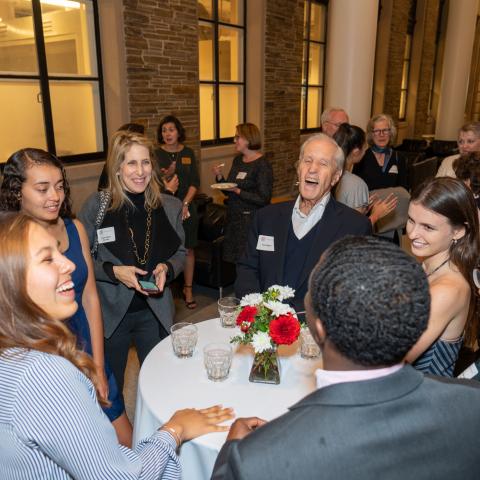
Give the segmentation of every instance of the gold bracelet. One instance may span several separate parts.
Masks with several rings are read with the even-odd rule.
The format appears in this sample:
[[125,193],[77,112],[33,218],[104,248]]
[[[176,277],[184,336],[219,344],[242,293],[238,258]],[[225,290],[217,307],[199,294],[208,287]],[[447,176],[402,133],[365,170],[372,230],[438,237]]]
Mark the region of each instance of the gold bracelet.
[[181,439],[179,435],[173,427],[167,426],[166,424],[162,426],[160,430],[165,430],[169,432],[174,438],[176,442],[177,446],[177,448],[180,447],[181,443],[182,443]]

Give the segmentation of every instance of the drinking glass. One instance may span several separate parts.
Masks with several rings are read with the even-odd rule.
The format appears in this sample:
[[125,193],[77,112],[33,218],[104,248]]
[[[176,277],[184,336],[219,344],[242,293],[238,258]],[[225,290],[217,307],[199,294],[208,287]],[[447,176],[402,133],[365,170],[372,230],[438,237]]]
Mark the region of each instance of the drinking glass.
[[182,322],[173,325],[170,330],[173,349],[176,356],[180,358],[185,358],[192,357],[198,338],[198,331],[196,326],[189,322]]
[[224,381],[228,376],[232,360],[233,353],[231,345],[224,343],[209,343],[204,348],[204,362],[208,378],[213,381]]
[[313,338],[310,332],[309,328],[302,328],[300,332],[300,353],[302,358],[309,359],[317,358],[320,354],[320,349],[319,347]]
[[240,299],[233,297],[223,297],[218,300],[218,309],[222,326],[228,328],[232,328],[236,326],[236,321],[238,314],[238,308],[240,304]]

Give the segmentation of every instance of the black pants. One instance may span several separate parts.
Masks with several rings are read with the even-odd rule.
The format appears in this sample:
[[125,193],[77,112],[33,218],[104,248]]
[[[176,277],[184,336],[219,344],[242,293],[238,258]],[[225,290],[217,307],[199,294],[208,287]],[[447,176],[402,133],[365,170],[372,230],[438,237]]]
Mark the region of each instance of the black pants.
[[118,386],[119,392],[123,394],[124,378],[130,345],[133,343],[136,347],[138,358],[141,366],[150,351],[163,339],[169,335],[166,330],[149,308],[143,310],[126,314],[110,338],[105,338],[105,356],[108,363],[113,372]]

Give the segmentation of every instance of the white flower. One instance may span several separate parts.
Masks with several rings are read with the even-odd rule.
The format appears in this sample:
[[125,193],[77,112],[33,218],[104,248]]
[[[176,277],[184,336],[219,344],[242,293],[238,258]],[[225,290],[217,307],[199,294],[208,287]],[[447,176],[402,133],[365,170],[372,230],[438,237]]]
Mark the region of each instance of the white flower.
[[260,331],[255,333],[252,337],[252,343],[255,353],[261,353],[272,348],[271,340],[269,334],[266,332],[262,332]]
[[274,317],[276,317],[290,313],[295,313],[295,310],[293,308],[286,304],[284,304],[278,301],[270,301],[264,303],[264,306],[271,310]]
[[258,293],[252,293],[244,296],[241,300],[240,305],[241,307],[248,306],[254,306],[259,305],[262,303],[263,299],[262,295]]
[[296,291],[288,286],[272,285],[268,290],[268,292],[273,292],[271,291],[277,290],[279,293],[277,298],[279,301],[283,301],[289,298],[293,298]]

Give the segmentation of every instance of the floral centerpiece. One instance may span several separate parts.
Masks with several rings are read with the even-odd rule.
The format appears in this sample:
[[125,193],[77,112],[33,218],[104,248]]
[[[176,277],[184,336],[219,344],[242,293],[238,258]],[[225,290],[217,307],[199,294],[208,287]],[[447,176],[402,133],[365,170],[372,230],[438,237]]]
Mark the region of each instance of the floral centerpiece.
[[256,293],[248,294],[241,299],[240,308],[236,321],[242,333],[232,338],[231,343],[252,344],[255,353],[255,357],[250,375],[250,381],[279,384],[280,380],[279,364],[277,354],[277,345],[289,345],[296,341],[300,332],[300,323],[295,314],[295,310],[283,301],[294,297],[294,290],[287,286],[273,285],[264,294]]

